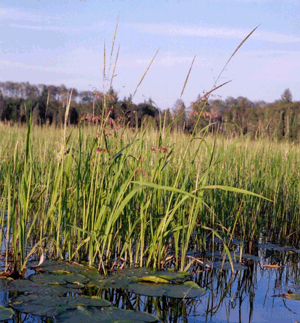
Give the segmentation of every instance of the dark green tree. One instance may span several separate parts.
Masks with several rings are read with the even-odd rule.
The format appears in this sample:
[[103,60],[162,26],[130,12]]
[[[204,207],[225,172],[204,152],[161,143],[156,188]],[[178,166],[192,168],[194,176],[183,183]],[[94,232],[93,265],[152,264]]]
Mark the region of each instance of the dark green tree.
[[175,103],[173,107],[173,112],[174,126],[177,131],[185,131],[186,127],[186,107],[184,103],[181,99],[178,99]]
[[285,103],[291,103],[292,101],[292,94],[291,92],[288,88],[286,89],[285,90],[281,96],[281,100]]

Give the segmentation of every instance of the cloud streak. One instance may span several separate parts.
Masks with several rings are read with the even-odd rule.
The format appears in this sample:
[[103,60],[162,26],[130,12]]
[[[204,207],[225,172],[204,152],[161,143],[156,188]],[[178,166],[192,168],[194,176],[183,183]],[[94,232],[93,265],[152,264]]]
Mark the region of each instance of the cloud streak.
[[12,8],[4,7],[0,7],[0,13],[1,21],[5,20],[22,21],[41,22],[45,22],[56,21],[60,19],[60,17],[56,16],[48,16],[35,14],[34,12],[30,11],[31,12],[20,10],[19,10]]
[[105,22],[101,22],[90,26],[76,27],[71,26],[66,27],[62,26],[44,25],[45,26],[39,25],[28,25],[22,24],[10,23],[9,26],[15,28],[26,29],[36,31],[50,31],[68,33],[79,33],[89,31],[95,31],[100,27],[104,26],[106,24]]
[[[242,29],[218,28],[212,28],[192,26],[185,26],[166,24],[148,24],[132,23],[128,23],[127,26],[133,28],[139,32],[143,33],[147,33],[161,35],[177,36],[200,37],[212,38],[235,39],[242,39],[246,37],[251,30]],[[271,42],[280,43],[296,43],[300,42],[300,37],[292,35],[288,35],[272,32],[261,31],[258,29],[251,37],[252,39]]]

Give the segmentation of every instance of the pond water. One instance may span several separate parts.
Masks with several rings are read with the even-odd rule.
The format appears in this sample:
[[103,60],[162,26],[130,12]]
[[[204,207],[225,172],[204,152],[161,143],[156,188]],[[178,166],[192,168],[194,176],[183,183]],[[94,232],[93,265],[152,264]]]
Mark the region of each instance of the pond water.
[[[120,272],[106,279],[102,277],[97,286],[89,287],[83,286],[73,287],[68,283],[68,288],[75,288],[64,295],[68,297],[77,297],[97,295],[103,300],[107,300],[110,305],[120,309],[140,311],[152,314],[160,318],[160,322],[274,322],[300,322],[300,301],[288,298],[295,298],[300,299],[300,290],[299,250],[292,248],[278,246],[269,244],[261,245],[252,259],[250,255],[243,255],[243,266],[235,265],[236,269],[233,275],[231,270],[219,270],[221,254],[216,252],[213,259],[210,254],[206,255],[206,263],[215,269],[206,267],[203,271],[203,265],[199,264],[192,267],[192,275],[188,280],[192,280],[206,292],[203,296],[200,291],[200,297],[190,298],[173,298],[177,295],[167,290],[164,295],[171,296],[153,297],[161,291],[152,291],[151,282],[144,285],[145,294],[149,293],[153,296],[143,296],[141,290],[131,286],[136,282],[131,280],[132,277],[144,277],[146,272],[149,277],[153,271],[133,271],[130,275],[124,274],[129,281],[123,287],[123,280],[119,280]],[[55,322],[55,319],[47,318],[29,314],[24,314],[24,307],[20,308],[23,313],[19,312],[16,305],[14,318],[5,322]],[[24,292],[18,292],[12,288],[7,288],[2,284],[0,295],[0,304],[6,307],[12,306],[15,297],[23,297]],[[32,284],[42,283],[42,273],[36,278],[29,276]],[[183,286],[185,279],[181,281],[182,277],[176,280],[175,285]],[[155,288],[159,285],[166,289],[168,285],[163,285],[154,282]],[[35,293],[33,287],[24,294]],[[230,265],[226,261],[224,269]],[[93,315],[88,322],[93,322]],[[66,322],[62,318],[59,322]],[[108,320],[104,322],[113,322],[113,320]],[[43,297],[38,291],[39,297]]]

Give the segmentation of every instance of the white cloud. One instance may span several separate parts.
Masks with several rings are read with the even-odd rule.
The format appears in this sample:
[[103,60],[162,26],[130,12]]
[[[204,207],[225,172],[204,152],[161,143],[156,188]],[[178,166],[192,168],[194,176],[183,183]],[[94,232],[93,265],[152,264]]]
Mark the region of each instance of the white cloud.
[[[167,54],[162,57],[158,58],[156,58],[153,62],[153,66],[166,67],[172,67],[182,65],[186,66],[190,66],[192,62],[194,57],[192,56],[179,56],[172,54]],[[196,57],[193,66],[211,66],[211,58],[205,57]],[[149,58],[137,59],[135,61],[136,66],[144,67],[148,66],[152,58],[150,56]]]
[[[216,38],[235,39],[243,39],[249,34],[251,30],[241,29],[217,28],[212,28],[192,26],[185,26],[166,24],[152,24],[128,23],[127,26],[135,29],[140,32],[145,33],[174,36],[181,36],[204,37]],[[254,39],[278,43],[283,43],[300,42],[300,37],[292,35],[288,35],[272,32],[260,31],[259,28],[250,36]]]
[[60,19],[60,17],[56,16],[48,16],[35,14],[34,12],[24,11],[6,7],[0,7],[0,16],[2,21],[4,20],[8,20],[23,21],[21,20],[36,22],[47,22]]
[[99,22],[99,23],[91,25],[92,26],[74,27],[73,26],[69,27],[48,25],[30,25],[11,23],[9,25],[10,27],[24,29],[39,31],[52,31],[68,33],[78,33],[86,31],[92,31],[96,30],[96,32],[99,27],[105,26],[106,22]]
[[56,26],[42,26],[26,25],[14,24],[16,23],[12,23],[8,26],[15,28],[26,29],[38,31],[57,31],[66,32],[71,28]]
[[55,72],[56,73],[71,73],[72,70],[65,68],[64,70],[62,67],[58,66],[44,66],[28,64],[21,62],[6,60],[0,60],[0,64],[2,67],[17,68],[35,71]]

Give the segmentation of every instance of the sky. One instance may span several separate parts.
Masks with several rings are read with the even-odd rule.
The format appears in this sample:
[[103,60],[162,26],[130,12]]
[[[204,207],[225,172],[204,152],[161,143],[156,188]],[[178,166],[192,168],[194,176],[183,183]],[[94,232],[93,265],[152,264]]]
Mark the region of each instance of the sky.
[[[214,92],[214,98],[225,99],[229,96],[235,97],[242,96],[254,101],[263,100],[267,102],[278,100],[286,88],[290,88],[294,101],[300,101],[300,0],[205,0],[64,0],[1,0],[0,9],[0,81],[29,82],[33,84],[64,85],[69,88],[74,87],[79,90],[90,90],[107,91],[110,85],[114,67],[116,63],[112,85],[121,100],[136,91],[132,101],[139,103],[151,98],[160,109],[172,108],[176,100],[181,98],[188,107],[200,95],[212,89],[220,73],[228,60],[242,41],[255,27],[260,25],[234,55],[216,83],[217,86],[227,81],[232,81]],[[196,55],[183,95],[181,93],[192,62]],[[113,47],[114,31],[118,20],[118,25]],[[105,51],[105,78],[103,77],[104,53]],[[120,45],[119,55],[116,61],[117,50]]]

